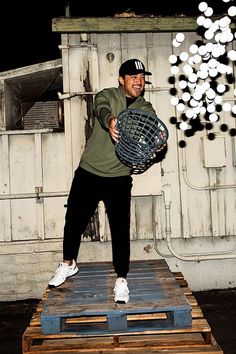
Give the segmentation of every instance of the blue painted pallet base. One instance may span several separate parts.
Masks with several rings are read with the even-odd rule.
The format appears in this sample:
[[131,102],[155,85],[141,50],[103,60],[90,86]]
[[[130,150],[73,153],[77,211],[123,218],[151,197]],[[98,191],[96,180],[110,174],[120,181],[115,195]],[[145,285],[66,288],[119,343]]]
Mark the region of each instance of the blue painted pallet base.
[[45,302],[41,316],[41,329],[44,334],[75,333],[79,333],[82,335],[106,335],[117,333],[137,333],[146,331],[150,332],[162,329],[187,328],[192,326],[191,306],[170,270],[165,260],[151,260],[146,261],[131,261],[129,274],[127,278],[130,294],[130,301],[126,304],[115,304],[113,297],[113,289],[116,278],[111,261],[107,262],[85,263],[79,264],[79,272],[74,276],[70,278],[58,288],[51,289],[48,298]]

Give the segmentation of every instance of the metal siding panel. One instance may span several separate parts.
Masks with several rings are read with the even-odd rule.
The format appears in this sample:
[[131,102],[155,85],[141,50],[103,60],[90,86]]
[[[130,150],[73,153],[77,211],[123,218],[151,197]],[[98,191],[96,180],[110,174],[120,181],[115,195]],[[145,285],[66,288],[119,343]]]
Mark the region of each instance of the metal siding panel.
[[[64,70],[65,81],[63,89],[67,92],[82,91],[84,80],[87,76],[87,71],[94,68],[87,63],[97,58],[95,65],[96,73],[92,80],[94,89],[117,85],[117,73],[120,63],[130,57],[139,57],[153,74],[151,78],[152,85],[147,87],[145,94],[147,99],[151,100],[159,116],[168,126],[170,133],[167,155],[162,162],[152,167],[142,175],[134,177],[134,184],[133,195],[154,195],[162,197],[165,186],[171,185],[171,211],[172,237],[189,237],[219,235],[235,232],[234,212],[234,193],[227,190],[222,190],[215,193],[197,187],[206,186],[215,181],[220,184],[235,183],[235,169],[232,165],[232,156],[229,151],[231,147],[231,138],[226,136],[226,170],[210,173],[202,166],[202,152],[200,144],[201,133],[197,132],[193,137],[186,139],[187,147],[181,151],[178,146],[179,141],[183,139],[183,134],[168,122],[170,117],[176,115],[174,108],[170,104],[169,84],[170,68],[168,58],[172,50],[176,53],[186,49],[199,37],[194,33],[185,33],[186,39],[181,48],[172,48],[171,41],[175,34],[166,33],[121,34],[111,34],[91,35],[93,45],[88,48],[78,46],[79,35],[71,35],[67,38],[74,47],[64,50],[64,63],[68,65],[68,71]],[[65,102],[65,109],[68,105],[69,110],[65,110],[65,115],[70,117],[70,124],[66,123],[66,130],[65,141],[54,141],[56,136],[45,137],[43,144],[43,171],[44,177],[43,190],[60,189],[66,189],[66,175],[60,175],[55,185],[52,181],[56,172],[64,162],[68,171],[70,158],[68,152],[72,151],[73,171],[76,167],[85,144],[84,131],[87,109],[86,104],[78,96]],[[11,168],[12,190],[17,192],[34,191],[35,186],[33,174],[34,156],[33,148],[28,146],[29,138],[25,138],[18,138],[20,149],[11,148]],[[157,196],[153,212],[150,202],[144,198],[142,202],[132,199],[131,233],[133,238],[147,238],[151,237],[150,225],[156,225],[156,220],[160,214],[164,215],[164,206]],[[44,201],[46,221],[45,226],[47,237],[60,237],[64,219],[64,208],[54,206],[54,198]],[[110,240],[108,221],[104,222],[104,240]],[[156,226],[158,238],[165,237],[163,224]],[[222,119],[231,124],[232,120],[229,114],[222,113]],[[29,166],[27,162],[23,170],[21,162],[24,155],[24,163],[30,159],[33,165]],[[65,156],[63,152],[64,142],[67,147]],[[53,222],[56,217],[60,221],[57,225]],[[18,182],[18,178],[23,181],[19,187]],[[232,94],[232,84],[228,96]],[[55,144],[59,151],[55,152]],[[113,53],[114,61],[110,60]],[[219,129],[219,123],[214,126]],[[62,203],[67,198],[61,198]]]
[[67,198],[63,197],[58,197],[56,198],[45,198],[44,201],[44,223],[45,239],[54,239],[58,238],[58,239],[63,237],[63,233],[65,214],[66,210],[64,206],[65,206],[67,202]]
[[132,195],[135,196],[152,195],[156,195],[161,194],[162,185],[161,178],[161,164],[160,163],[156,164],[155,164],[149,168],[146,172],[137,175],[133,175],[133,184]]
[[165,238],[166,227],[165,212],[165,208],[163,195],[159,196],[154,196],[153,199],[153,234],[157,240],[161,240]]
[[[66,184],[66,170],[65,147],[65,137],[64,133],[43,134],[42,138],[42,154],[43,176],[43,192],[61,192],[67,191]],[[45,198],[43,202],[44,206],[44,219],[45,237],[46,239],[55,238],[61,238],[63,235],[64,218],[66,210],[64,206],[67,202],[67,197],[55,197],[53,198]]]
[[12,200],[11,203],[12,206],[11,211],[12,233],[12,240],[15,241],[30,240],[34,240],[38,239],[38,227],[37,212],[37,208],[35,200],[23,199],[25,200]]
[[210,141],[207,137],[203,137],[202,141],[203,145],[203,156],[204,154],[203,163],[204,167],[209,168],[221,168],[226,166],[225,144],[225,140],[223,136],[216,136],[214,140]]
[[11,184],[10,189],[11,193],[18,193],[35,192],[35,154],[34,139],[34,135],[11,135],[9,139],[10,153],[9,159],[10,169],[10,180]]
[[65,144],[65,133],[53,133],[51,134],[46,134],[42,135],[42,157],[43,179],[43,192],[63,191],[67,191],[66,184],[66,167]]
[[[110,35],[108,34],[104,34],[101,36],[95,36],[97,42],[91,41],[94,43],[96,43],[99,60],[98,72],[99,76],[99,81],[98,90],[105,88],[105,87],[116,86],[118,85],[118,69],[120,64],[121,58],[121,45],[120,38],[121,38],[119,34],[114,34]],[[94,38],[94,34],[90,37]]]
[[152,196],[146,196],[144,197],[136,197],[135,200],[135,212],[137,228],[137,239],[152,239],[153,237],[153,212],[152,207],[153,209],[152,200]]
[[11,240],[11,206],[10,201],[4,200],[2,201],[0,201],[0,242],[10,242]]
[[[35,192],[35,150],[34,135],[10,135],[9,140],[10,153],[9,155],[10,177],[10,193],[29,193]],[[37,229],[36,205],[35,200],[23,199],[11,201],[11,211],[12,233],[12,240],[37,239],[38,236]]]
[[[1,168],[0,169],[1,173],[0,174],[0,178],[1,194],[9,194],[10,182],[9,159],[9,137],[6,135],[0,135],[0,157],[1,155],[0,164]],[[11,241],[11,206],[10,201],[4,200],[0,202],[0,241]]]

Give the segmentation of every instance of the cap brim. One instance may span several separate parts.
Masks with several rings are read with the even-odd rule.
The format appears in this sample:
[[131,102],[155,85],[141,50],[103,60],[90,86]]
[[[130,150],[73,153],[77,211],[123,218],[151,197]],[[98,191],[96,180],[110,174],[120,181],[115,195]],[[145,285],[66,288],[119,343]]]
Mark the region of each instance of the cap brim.
[[150,72],[145,71],[144,74],[149,76],[153,74]]

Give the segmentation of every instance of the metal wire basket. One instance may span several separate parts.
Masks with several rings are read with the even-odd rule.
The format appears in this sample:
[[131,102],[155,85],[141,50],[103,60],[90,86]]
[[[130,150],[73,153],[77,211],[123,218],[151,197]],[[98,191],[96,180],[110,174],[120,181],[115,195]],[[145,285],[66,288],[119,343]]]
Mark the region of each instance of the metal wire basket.
[[116,154],[121,161],[133,169],[133,173],[142,173],[149,167],[152,162],[151,160],[155,157],[155,153],[166,143],[169,135],[167,127],[153,112],[149,112],[138,109],[127,109],[120,113],[117,120],[117,128],[119,135],[119,140],[115,147]]

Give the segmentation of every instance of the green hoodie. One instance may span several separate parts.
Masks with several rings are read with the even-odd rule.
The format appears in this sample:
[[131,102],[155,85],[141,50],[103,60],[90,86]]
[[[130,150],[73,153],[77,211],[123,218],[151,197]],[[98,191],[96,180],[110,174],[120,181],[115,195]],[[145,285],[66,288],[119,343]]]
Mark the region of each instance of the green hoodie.
[[[107,177],[114,177],[130,175],[132,170],[131,168],[123,164],[118,158],[115,152],[115,143],[111,138],[108,129],[108,121],[110,116],[118,117],[119,113],[126,109],[126,98],[123,87],[119,86],[118,88],[113,87],[111,88],[106,88],[99,92],[95,97],[94,107],[95,113],[95,125],[91,137],[89,138],[81,158],[80,165],[82,168],[96,175]],[[139,96],[128,108],[136,108],[156,113],[150,102],[146,101],[143,96]]]

